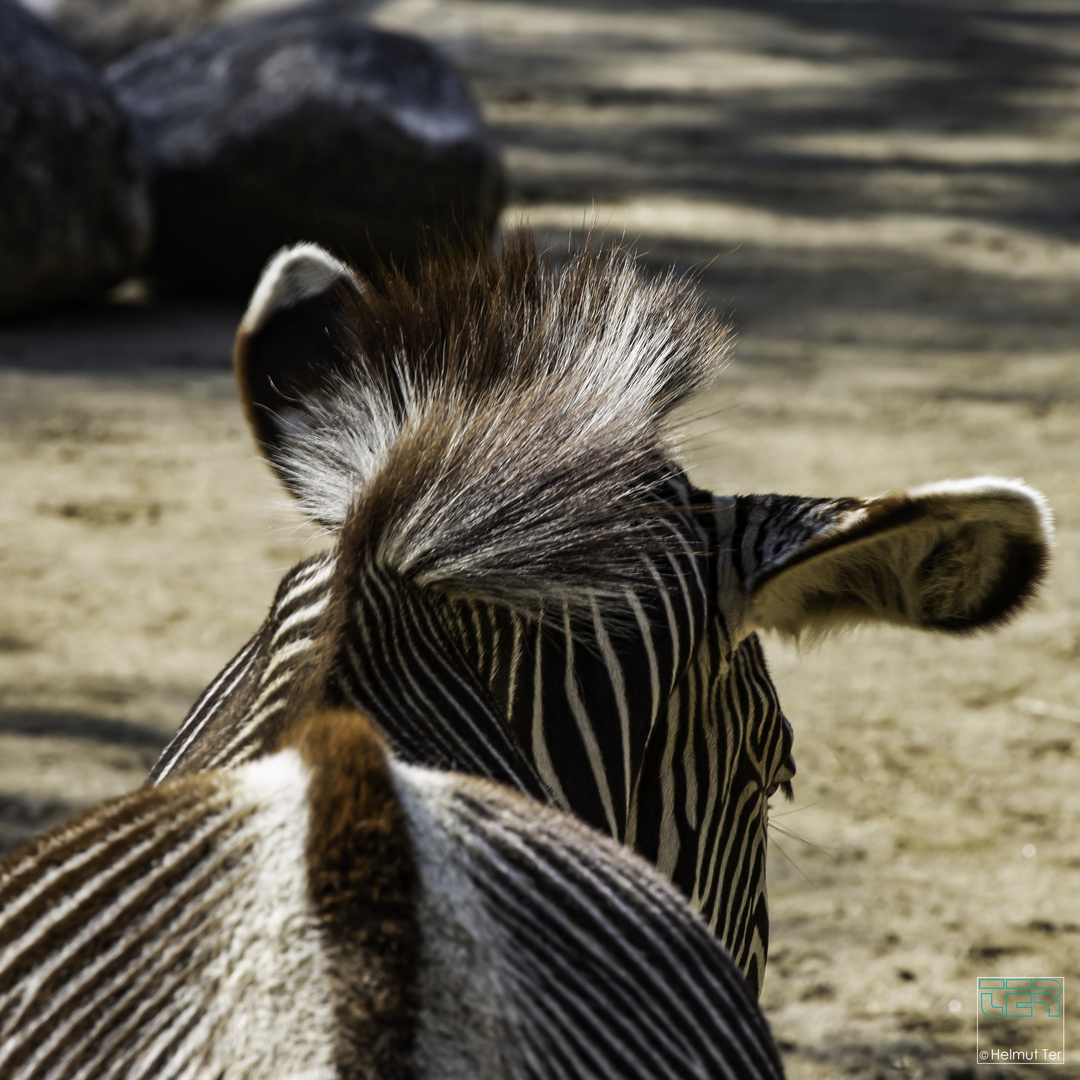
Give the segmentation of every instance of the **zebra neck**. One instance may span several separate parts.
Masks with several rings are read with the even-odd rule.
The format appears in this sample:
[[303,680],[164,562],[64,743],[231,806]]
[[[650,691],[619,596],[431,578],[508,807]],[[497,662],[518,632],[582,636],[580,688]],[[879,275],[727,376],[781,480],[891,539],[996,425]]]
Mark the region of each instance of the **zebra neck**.
[[338,695],[374,718],[399,758],[409,763],[462,772],[500,782],[547,802],[551,795],[515,739],[506,721],[444,624],[443,602],[394,572],[367,563],[354,574],[348,611],[343,621],[334,676]]

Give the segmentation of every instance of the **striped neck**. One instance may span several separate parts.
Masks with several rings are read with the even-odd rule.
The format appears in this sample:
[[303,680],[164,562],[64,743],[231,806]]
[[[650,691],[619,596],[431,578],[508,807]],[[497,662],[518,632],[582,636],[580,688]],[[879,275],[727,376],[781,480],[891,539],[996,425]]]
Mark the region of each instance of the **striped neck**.
[[349,606],[341,627],[338,657],[330,691],[374,718],[396,754],[404,761],[486,777],[544,801],[551,797],[532,764],[520,748],[491,697],[444,624],[445,609],[427,589],[422,593],[398,575],[366,563],[356,569],[348,592]]

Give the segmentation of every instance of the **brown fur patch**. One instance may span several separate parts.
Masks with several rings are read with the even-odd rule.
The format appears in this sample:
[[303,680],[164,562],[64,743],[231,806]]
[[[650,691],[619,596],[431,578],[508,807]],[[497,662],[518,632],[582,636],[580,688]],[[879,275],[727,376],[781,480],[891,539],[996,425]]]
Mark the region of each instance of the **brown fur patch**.
[[406,819],[393,784],[383,743],[369,722],[357,712],[326,710],[304,719],[288,736],[284,744],[295,746],[313,773],[309,789],[310,817],[307,850],[309,889],[326,934],[339,1023],[337,1055],[340,1076],[403,1080],[413,1075],[412,1056],[417,1027],[420,933],[416,911],[418,880]]

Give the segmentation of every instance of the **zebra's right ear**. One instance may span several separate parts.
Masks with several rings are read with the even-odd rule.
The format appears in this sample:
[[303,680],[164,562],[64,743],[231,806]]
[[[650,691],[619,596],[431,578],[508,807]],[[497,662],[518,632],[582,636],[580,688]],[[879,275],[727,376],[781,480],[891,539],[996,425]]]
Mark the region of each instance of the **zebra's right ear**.
[[352,270],[316,244],[304,243],[280,250],[266,265],[236,334],[233,352],[234,367],[243,407],[256,442],[285,486],[296,496],[295,479],[280,465],[284,446],[309,428],[307,405],[345,364],[340,343],[347,329],[343,310],[351,296],[363,297],[365,286]]
[[1043,495],[1019,481],[996,477],[983,477],[944,482],[868,499],[808,499],[784,496],[739,496],[737,514],[743,523],[740,546],[733,554],[741,570],[753,624],[792,635],[815,634],[861,621],[879,621],[930,630],[964,633],[1006,622],[1030,599],[1046,573],[1053,530],[1051,514]]

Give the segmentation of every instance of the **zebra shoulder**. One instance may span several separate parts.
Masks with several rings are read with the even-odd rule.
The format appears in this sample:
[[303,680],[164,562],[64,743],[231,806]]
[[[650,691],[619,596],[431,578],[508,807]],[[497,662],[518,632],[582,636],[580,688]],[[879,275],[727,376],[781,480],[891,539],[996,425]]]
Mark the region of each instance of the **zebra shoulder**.
[[[109,1078],[153,1074],[264,1078],[301,1075],[326,1080],[343,1075],[408,1076],[416,1013],[413,992],[418,945],[409,851],[380,742],[364,726],[351,725],[349,740],[339,738],[340,723],[332,715],[299,727],[294,745],[237,769],[191,775],[104,804],[0,862],[0,1075],[40,1080],[76,1074]],[[323,776],[327,756],[352,780],[352,788]]]

